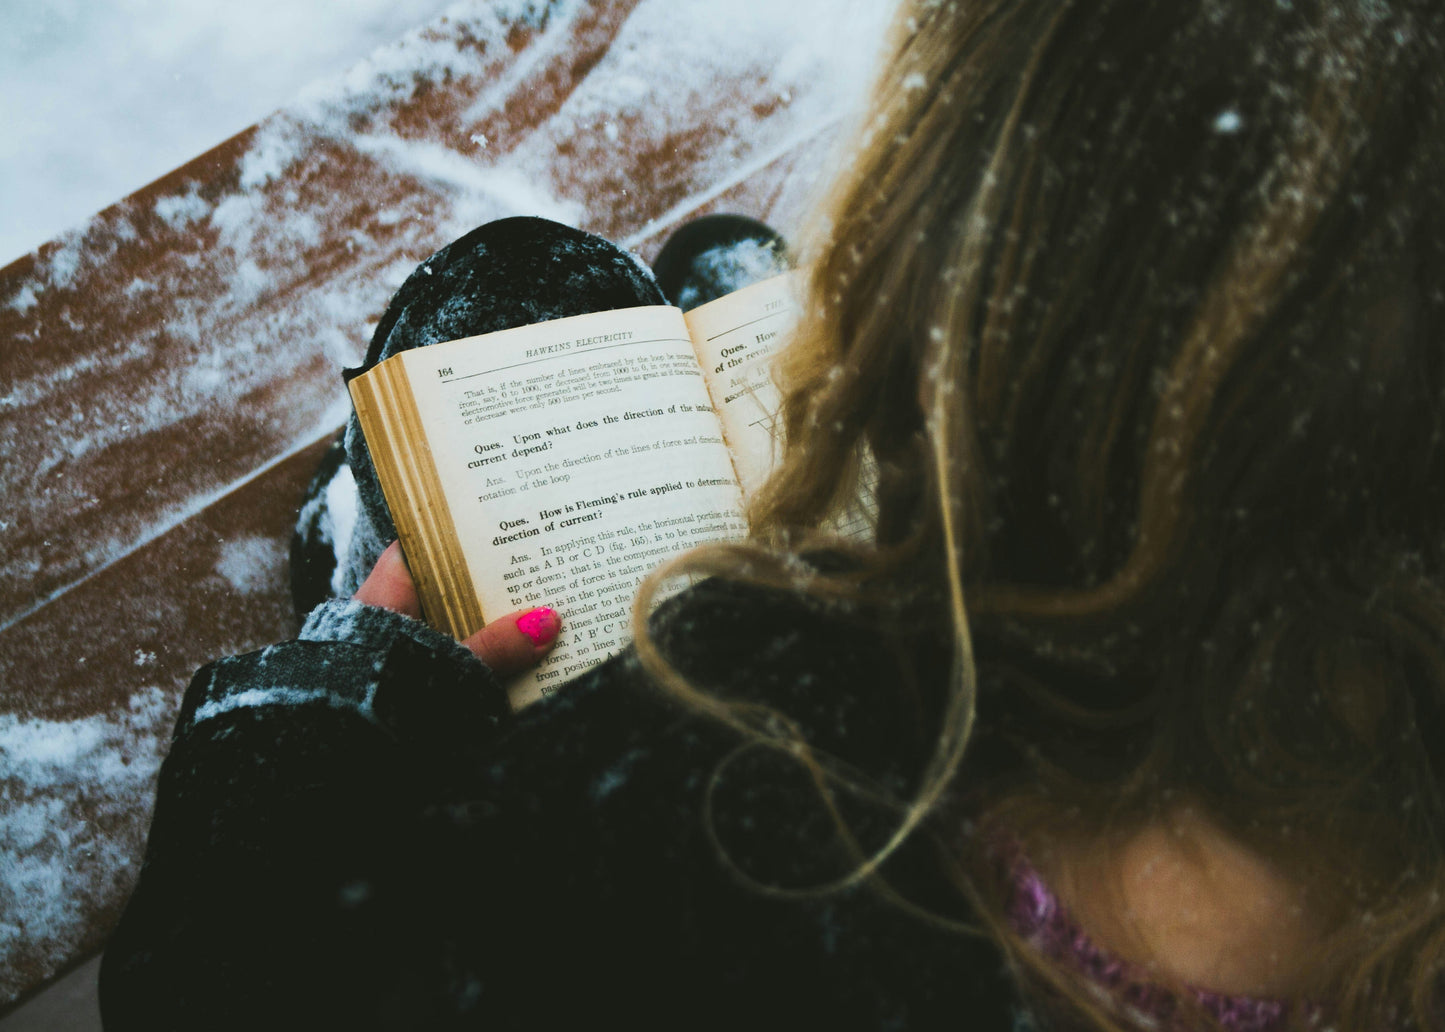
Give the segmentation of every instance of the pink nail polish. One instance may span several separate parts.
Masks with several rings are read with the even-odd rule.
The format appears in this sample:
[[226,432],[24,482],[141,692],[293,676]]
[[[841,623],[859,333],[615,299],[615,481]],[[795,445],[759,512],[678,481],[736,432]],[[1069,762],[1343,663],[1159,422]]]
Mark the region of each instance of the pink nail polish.
[[560,628],[560,618],[554,609],[547,607],[540,607],[527,612],[516,619],[517,628],[530,639],[535,646],[541,647],[551,642],[556,636]]

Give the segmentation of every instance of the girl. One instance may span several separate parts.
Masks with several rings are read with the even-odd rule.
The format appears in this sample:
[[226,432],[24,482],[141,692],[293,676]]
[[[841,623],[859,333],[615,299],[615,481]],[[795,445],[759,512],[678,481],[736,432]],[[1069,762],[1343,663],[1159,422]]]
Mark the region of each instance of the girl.
[[[753,508],[750,542],[699,550],[643,586],[630,650],[521,714],[509,715],[495,674],[530,663],[557,627],[546,614],[505,617],[460,646],[412,620],[416,596],[396,551],[385,552],[353,600],[318,607],[296,641],[208,666],[192,684],[161,784],[145,872],[105,961],[101,993],[109,1027],[563,1027],[596,1020],[647,1028],[1411,1028],[1439,1028],[1445,943],[1445,738],[1445,350],[1444,13],[1429,0],[921,0],[904,9],[858,156],[824,210],[810,253],[809,311],[781,366],[787,443],[781,467]],[[441,292],[408,283],[379,329],[376,353],[441,338],[453,303],[487,310],[516,298],[483,285],[536,232],[551,251],[582,237],[516,224],[482,230],[428,261]],[[823,528],[863,498],[876,514],[871,541],[842,543]],[[643,618],[656,583],[676,571],[716,575]],[[602,249],[582,264],[588,292],[636,278]],[[386,530],[355,439],[349,454],[379,536]],[[521,317],[565,314],[554,297]]]

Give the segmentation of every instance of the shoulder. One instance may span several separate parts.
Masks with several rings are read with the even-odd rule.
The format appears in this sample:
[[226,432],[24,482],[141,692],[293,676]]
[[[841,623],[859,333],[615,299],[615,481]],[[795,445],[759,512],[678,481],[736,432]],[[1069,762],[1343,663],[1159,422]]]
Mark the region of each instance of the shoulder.
[[714,582],[696,587],[662,609],[654,625],[659,640],[685,675],[723,698],[769,707],[801,731],[814,750],[806,755],[758,741],[692,709],[652,683],[633,653],[625,653],[527,710],[496,744],[479,787],[488,815],[462,835],[486,835],[487,867],[515,887],[507,927],[521,930],[521,948],[545,951],[605,1013],[626,993],[641,1028],[669,1009],[699,1027],[931,1028],[955,1025],[967,1009],[980,1029],[1007,1028],[1015,997],[1001,957],[988,940],[959,931],[973,916],[936,864],[931,841],[922,833],[887,867],[888,890],[873,882],[841,886],[863,855],[885,843],[899,816],[892,803],[927,756],[916,716],[899,717],[892,647],[865,633],[855,614],[784,593]]

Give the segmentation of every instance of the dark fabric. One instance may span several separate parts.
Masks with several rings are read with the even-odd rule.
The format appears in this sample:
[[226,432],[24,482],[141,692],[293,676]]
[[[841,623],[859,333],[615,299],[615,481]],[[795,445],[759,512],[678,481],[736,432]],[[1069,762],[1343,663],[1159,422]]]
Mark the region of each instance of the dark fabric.
[[[1010,1029],[1018,1009],[1001,958],[987,940],[932,925],[867,886],[822,895],[803,891],[836,877],[850,864],[807,774],[791,757],[744,744],[737,732],[681,706],[650,686],[629,651],[511,719],[500,716],[501,693],[482,664],[417,622],[350,602],[330,602],[311,615],[303,639],[204,667],[191,686],[163,774],[143,873],[102,965],[101,1000],[107,1029],[335,1028]],[[898,654],[859,617],[785,594],[708,582],[667,605],[656,620],[659,639],[689,675],[719,694],[774,706],[838,763],[878,786],[905,793],[924,763],[936,720],[928,704],[905,705]],[[921,835],[886,870],[894,891],[912,902],[962,920],[968,911],[937,867],[932,836]],[[889,810],[844,793],[839,805],[865,848],[883,840],[895,819]]]

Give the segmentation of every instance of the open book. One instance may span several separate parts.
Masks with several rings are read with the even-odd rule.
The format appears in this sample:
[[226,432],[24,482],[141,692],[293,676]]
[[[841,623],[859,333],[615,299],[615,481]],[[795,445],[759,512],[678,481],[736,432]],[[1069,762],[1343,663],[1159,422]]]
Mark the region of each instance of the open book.
[[561,639],[545,661],[511,688],[518,707],[624,647],[634,590],[648,573],[666,559],[704,541],[745,537],[744,498],[766,479],[776,455],[772,420],[778,398],[767,369],[797,315],[793,274],[785,274],[742,289],[685,314],[673,307],[653,306],[587,314],[419,348],[392,357],[349,383],[352,398],[429,623],[463,639],[491,617],[532,605],[551,604],[563,618]]

